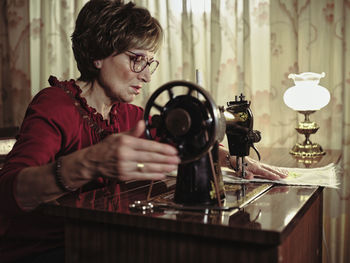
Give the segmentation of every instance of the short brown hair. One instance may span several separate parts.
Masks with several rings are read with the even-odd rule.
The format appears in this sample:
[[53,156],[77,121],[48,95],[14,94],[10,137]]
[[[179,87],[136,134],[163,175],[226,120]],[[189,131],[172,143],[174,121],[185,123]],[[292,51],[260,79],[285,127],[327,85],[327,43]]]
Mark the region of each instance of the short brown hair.
[[77,64],[77,66],[81,74],[79,80],[86,81],[91,81],[97,77],[98,72],[93,63],[96,60],[106,58],[114,53],[118,54],[132,48],[156,51],[159,47],[161,43],[163,35],[163,31],[157,19],[151,16],[150,12],[144,8],[137,7],[131,2],[124,4],[122,0],[89,0],[81,10],[76,21],[75,29],[72,35],[72,45],[73,51]]

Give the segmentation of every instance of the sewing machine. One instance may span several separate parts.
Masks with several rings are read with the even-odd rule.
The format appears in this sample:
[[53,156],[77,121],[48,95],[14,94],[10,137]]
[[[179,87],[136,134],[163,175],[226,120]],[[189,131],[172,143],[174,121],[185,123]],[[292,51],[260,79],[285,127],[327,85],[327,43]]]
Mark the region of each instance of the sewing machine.
[[260,155],[253,143],[259,142],[261,138],[259,131],[253,130],[253,115],[250,108],[250,102],[246,101],[243,95],[236,96],[234,101],[229,101],[226,108],[217,106],[209,93],[199,86],[193,83],[185,81],[173,81],[162,86],[152,94],[145,107],[146,136],[150,139],[156,139],[175,146],[178,150],[182,162],[178,167],[176,186],[174,197],[174,203],[188,205],[216,205],[221,208],[225,198],[224,184],[221,169],[218,163],[219,142],[227,135],[230,154],[236,156],[236,163],[235,171],[245,178],[245,163],[244,158],[249,155],[251,147],[256,151],[260,160]]

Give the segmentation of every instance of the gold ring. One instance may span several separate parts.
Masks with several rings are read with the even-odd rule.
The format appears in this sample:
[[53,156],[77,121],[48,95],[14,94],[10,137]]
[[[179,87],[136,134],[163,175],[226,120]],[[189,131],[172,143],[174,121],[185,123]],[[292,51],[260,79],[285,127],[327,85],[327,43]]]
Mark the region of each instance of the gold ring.
[[137,170],[137,171],[142,172],[143,167],[144,169],[144,164],[142,163],[138,163],[136,164]]

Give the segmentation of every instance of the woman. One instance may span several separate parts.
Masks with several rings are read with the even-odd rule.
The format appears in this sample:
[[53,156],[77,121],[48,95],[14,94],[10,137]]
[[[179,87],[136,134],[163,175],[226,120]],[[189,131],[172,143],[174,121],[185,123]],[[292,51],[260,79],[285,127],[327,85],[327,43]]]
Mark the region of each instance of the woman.
[[[125,4],[119,1],[101,0],[91,0],[82,9],[77,18],[75,30],[72,36],[73,50],[81,76],[75,81],[59,81],[53,76],[49,80],[51,86],[39,92],[29,105],[14,148],[8,156],[0,175],[0,233],[2,237],[0,245],[0,262],[63,262],[63,224],[59,219],[42,216],[31,211],[41,204],[52,201],[71,191],[80,190],[88,185],[104,185],[110,179],[124,181],[133,179],[146,180],[162,180],[166,174],[176,169],[180,161],[175,148],[169,145],[140,138],[144,132],[143,109],[129,103],[142,91],[142,85],[149,81],[158,64],[154,57],[162,39],[162,30],[157,20],[151,16],[146,9],[140,8],[131,3]],[[269,177],[280,177],[279,173],[257,164],[251,168],[258,174]],[[227,156],[225,150],[221,150],[221,156]]]

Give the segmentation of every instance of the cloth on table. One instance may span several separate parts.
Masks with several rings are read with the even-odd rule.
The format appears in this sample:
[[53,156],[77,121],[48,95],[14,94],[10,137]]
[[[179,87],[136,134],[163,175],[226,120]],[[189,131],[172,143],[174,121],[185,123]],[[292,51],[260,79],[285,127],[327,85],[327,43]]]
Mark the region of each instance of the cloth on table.
[[279,167],[279,168],[288,170],[288,177],[278,180],[272,180],[261,178],[246,179],[239,177],[237,173],[233,170],[229,168],[223,167],[222,170],[224,182],[229,183],[259,182],[258,183],[266,182],[278,184],[293,185],[299,185],[320,186],[334,188],[338,188],[339,182],[337,175],[338,170],[339,172],[339,167],[333,163],[329,163],[331,164],[322,167],[314,168],[297,168]]

